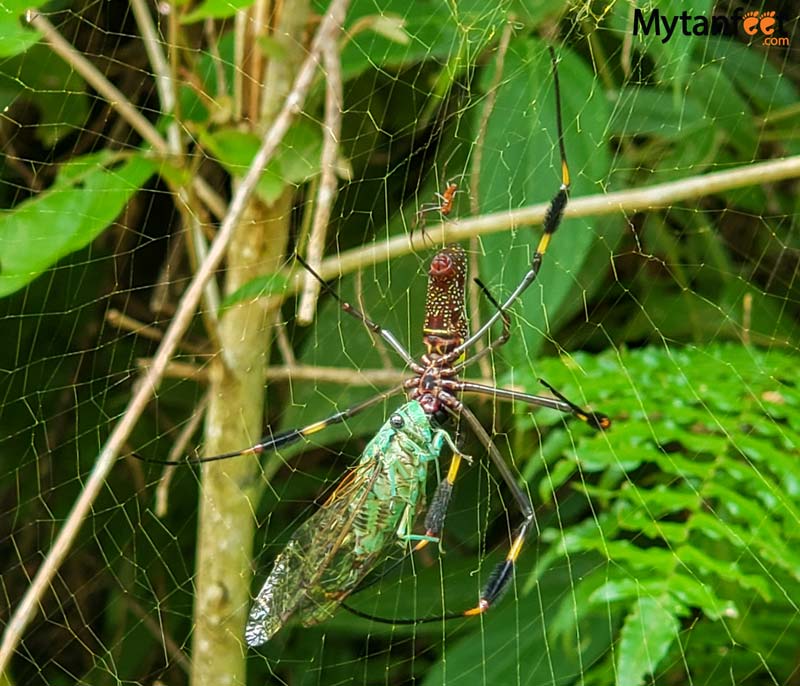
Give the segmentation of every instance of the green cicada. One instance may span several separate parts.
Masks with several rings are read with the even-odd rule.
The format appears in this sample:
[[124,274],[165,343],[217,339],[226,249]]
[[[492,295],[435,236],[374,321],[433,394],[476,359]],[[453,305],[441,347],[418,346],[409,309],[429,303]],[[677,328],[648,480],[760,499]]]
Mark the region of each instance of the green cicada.
[[253,647],[267,642],[290,618],[296,618],[306,627],[329,619],[342,601],[360,585],[377,564],[385,560],[394,545],[406,546],[410,542],[431,538],[411,533],[417,515],[424,504],[429,462],[437,460],[444,442],[457,450],[445,430],[434,428],[420,403],[412,400],[396,410],[366,447],[359,462],[342,479],[333,493],[317,512],[299,527],[276,559],[272,571],[253,602],[245,633],[246,642]]

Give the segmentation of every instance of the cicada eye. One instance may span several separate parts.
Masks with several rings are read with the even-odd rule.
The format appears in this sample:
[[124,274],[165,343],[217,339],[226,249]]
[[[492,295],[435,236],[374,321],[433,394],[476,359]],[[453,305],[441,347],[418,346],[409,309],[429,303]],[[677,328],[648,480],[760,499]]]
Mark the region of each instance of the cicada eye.
[[405,423],[403,418],[400,414],[394,413],[390,418],[390,423],[392,427],[396,429],[400,429],[404,427]]

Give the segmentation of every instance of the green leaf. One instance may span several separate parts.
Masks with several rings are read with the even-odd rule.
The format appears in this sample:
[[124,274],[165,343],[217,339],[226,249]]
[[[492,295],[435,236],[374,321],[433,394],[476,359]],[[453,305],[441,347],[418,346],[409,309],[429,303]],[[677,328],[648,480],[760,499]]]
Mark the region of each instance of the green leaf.
[[0,0],[0,58],[12,57],[25,51],[39,41],[40,34],[28,26],[24,18],[26,11],[30,9],[37,9],[45,4],[45,0]]
[[405,29],[406,21],[402,16],[381,14],[372,17],[366,17],[362,20],[365,26],[376,33],[393,42],[403,45],[408,45],[411,39]]
[[62,138],[85,125],[89,107],[84,80],[73,68],[59,57],[44,43],[33,46],[25,52],[3,62],[0,74],[0,90],[10,104],[17,99],[34,105],[39,115],[39,124],[35,130],[37,138],[46,146],[52,146]]
[[675,596],[684,605],[688,607],[699,607],[710,620],[717,620],[724,616],[733,617],[738,615],[738,610],[733,602],[721,599],[716,594],[712,586],[693,577],[676,573],[669,576],[665,589]]
[[649,573],[656,570],[661,574],[667,573],[674,569],[678,563],[673,551],[656,548],[642,548],[626,540],[599,540],[593,543],[593,547],[599,552],[606,554],[610,560],[627,563],[635,571]]
[[704,118],[711,123],[717,135],[724,130],[725,142],[735,147],[744,163],[755,158],[757,145],[758,134],[750,105],[740,94],[719,64],[703,64],[694,69],[692,76],[687,85],[690,98],[702,109]]
[[246,283],[225,298],[221,304],[221,310],[227,309],[240,302],[252,300],[273,295],[284,293],[290,281],[282,273],[274,273],[257,277]]
[[447,646],[447,660],[438,660],[434,668],[426,670],[424,686],[440,686],[444,684],[520,684],[520,675],[525,675],[521,683],[536,684],[573,684],[582,676],[576,667],[579,663],[593,664],[611,648],[613,623],[607,612],[582,622],[577,642],[574,633],[557,642],[548,635],[548,630],[560,611],[572,617],[586,609],[580,598],[573,595],[571,574],[582,576],[590,572],[595,561],[586,556],[575,556],[569,570],[560,565],[548,571],[540,581],[537,595],[517,603],[505,601],[485,616],[481,626],[467,624],[464,628],[473,630],[464,636],[462,632],[455,633]]
[[566,459],[558,462],[548,473],[548,478],[540,481],[539,492],[539,497],[545,502],[551,502],[554,495],[561,486],[576,473],[578,464],[575,460]]
[[686,568],[695,570],[696,574],[701,577],[707,577],[714,575],[726,581],[740,585],[744,589],[749,592],[754,590],[759,593],[764,600],[770,600],[772,596],[770,589],[771,585],[767,579],[756,574],[745,574],[737,562],[724,559],[719,559],[705,552],[696,543],[692,546],[687,545],[676,549],[676,554],[680,561]]
[[[313,177],[319,170],[321,147],[321,133],[319,128],[308,122],[302,120],[294,124],[287,133],[273,158],[266,167],[260,178],[256,189],[258,194],[265,203],[272,204],[289,184],[301,183]],[[217,158],[220,163],[235,177],[240,177],[246,172],[262,142],[260,136],[233,128],[222,128],[212,133],[202,129],[199,136],[206,150]]]
[[235,40],[235,31],[229,31],[221,36],[215,46],[218,54],[207,50],[199,53],[194,69],[197,81],[190,84],[182,82],[179,88],[179,110],[182,121],[208,124],[209,119],[218,122],[229,122],[233,116],[233,101],[232,84],[237,80],[234,74],[235,62],[234,52]]
[[678,637],[679,623],[673,610],[667,609],[660,600],[649,597],[640,597],[634,606],[634,610],[627,616],[622,629],[618,647],[617,666],[617,686],[640,686],[647,675],[653,675],[672,644]]
[[230,17],[234,15],[240,10],[253,5],[255,0],[204,0],[199,6],[182,18],[182,24],[189,24],[206,19],[220,19]]
[[[347,32],[358,29],[345,44],[342,51],[342,63],[343,79],[350,80],[370,69],[399,69],[423,61],[447,63],[445,68],[460,68],[459,53],[462,45],[468,45],[471,54],[477,54],[488,43],[506,20],[504,7],[472,0],[454,4],[434,2],[416,3],[410,12],[407,0],[354,0],[349,8],[346,21]],[[402,26],[396,21],[395,17],[402,18]],[[379,18],[391,18],[388,22]]]
[[676,139],[694,135],[707,125],[701,103],[685,98],[678,99],[670,92],[657,88],[629,86],[621,91],[609,124],[610,133],[617,136],[625,136],[633,133],[637,136],[651,135],[667,139]]
[[[705,43],[706,37],[683,36],[679,22],[673,36],[667,41],[663,23],[655,23],[650,35],[645,35],[642,30],[633,35],[634,21],[633,6],[615,3],[611,16],[612,22],[616,29],[630,36],[633,49],[644,53],[654,61],[656,74],[660,82],[671,84],[677,93],[681,91],[690,76],[690,51],[687,46],[687,42]],[[647,22],[653,12],[659,12],[663,19],[669,20],[686,10],[685,4],[679,0],[648,0],[635,4],[636,9],[642,11]],[[704,0],[693,4],[691,11],[692,16],[700,14],[710,15],[713,4],[710,0]]]
[[[0,215],[0,296],[7,295],[23,287],[61,258],[85,246],[104,230],[120,213],[130,198],[149,178],[155,171],[154,164],[140,156],[133,156],[120,163],[112,164],[110,155],[93,155],[78,160],[64,168],[63,174],[52,188]],[[101,161],[108,161],[107,166],[101,166]]]
[[307,181],[319,172],[322,141],[320,128],[307,120],[300,120],[289,129],[282,142],[276,157],[283,180],[291,184],[297,184]]
[[769,55],[765,52],[733,40],[719,37],[710,37],[707,41],[699,42],[693,45],[694,51],[701,55],[705,64],[711,61],[721,64],[723,70],[728,77],[746,97],[754,100],[763,111],[767,111],[796,105],[799,94],[791,79],[785,78],[773,65]]

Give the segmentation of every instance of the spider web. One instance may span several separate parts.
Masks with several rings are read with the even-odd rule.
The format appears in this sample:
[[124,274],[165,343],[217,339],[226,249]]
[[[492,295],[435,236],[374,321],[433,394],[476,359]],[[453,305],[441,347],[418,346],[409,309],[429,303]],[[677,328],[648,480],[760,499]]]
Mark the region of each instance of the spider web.
[[[469,252],[472,272],[502,301],[529,267],[541,230],[525,209],[551,200],[561,181],[554,89],[547,45],[556,46],[573,210],[554,236],[537,281],[513,307],[509,344],[468,369],[467,378],[538,394],[542,377],[575,402],[609,414],[614,426],[602,434],[552,411],[466,397],[532,499],[537,518],[507,594],[483,617],[416,625],[371,622],[343,611],[310,629],[288,622],[267,646],[248,650],[241,636],[248,607],[293,531],[314,512],[403,397],[397,396],[279,453],[198,467],[164,468],[125,458],[114,465],[29,619],[5,675],[10,684],[206,683],[219,671],[236,683],[396,684],[791,683],[797,679],[800,398],[796,377],[799,333],[797,174],[778,165],[799,155],[797,46],[767,45],[760,35],[634,37],[630,4],[350,2],[343,36],[332,42],[341,64],[340,133],[332,161],[337,190],[318,267],[339,293],[419,355],[428,264],[441,242],[441,220]],[[150,366],[265,132],[276,117],[328,5],[207,2],[196,6],[89,2],[42,15],[75,51],[63,51],[44,25],[5,19],[1,94],[4,99],[0,279],[3,313],[0,444],[3,628],[8,642],[13,617],[91,483],[98,457]],[[260,182],[233,251],[250,264],[230,260],[217,272],[153,396],[122,451],[160,460],[242,448],[261,434],[316,422],[394,385],[408,375],[393,351],[323,292],[310,327],[297,324],[298,287],[285,277],[293,249],[308,256],[314,216],[323,201],[326,94],[335,75],[321,57],[314,83]],[[474,457],[459,473],[441,544],[380,569],[351,605],[384,620],[431,617],[472,607],[522,518],[480,443],[467,434],[464,452]],[[796,18],[788,4],[757,9],[779,12],[779,35],[797,41]],[[418,212],[450,184],[457,184],[452,213]],[[80,70],[81,54],[123,95],[112,97]],[[474,327],[494,310],[474,287],[468,301]],[[736,17],[736,6],[706,4],[692,12]],[[660,1],[639,9],[672,17],[684,9]],[[144,134],[131,111],[144,115],[166,148]],[[658,186],[667,201],[623,194]],[[150,27],[164,63],[148,52]]]

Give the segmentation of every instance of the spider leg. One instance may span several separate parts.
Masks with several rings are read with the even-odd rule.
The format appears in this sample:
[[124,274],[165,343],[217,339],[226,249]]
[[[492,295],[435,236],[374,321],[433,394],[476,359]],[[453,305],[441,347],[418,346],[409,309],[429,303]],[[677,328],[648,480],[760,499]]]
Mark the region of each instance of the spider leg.
[[[440,542],[440,536],[444,523],[451,498],[456,477],[463,460],[471,463],[472,458],[462,453],[461,446],[449,441],[453,452],[447,475],[439,483],[427,511],[425,521],[426,532],[425,536]],[[417,551],[426,546],[430,540],[422,539],[412,550]],[[457,442],[461,443],[462,434],[457,434]]]
[[340,305],[343,311],[362,322],[366,327],[386,341],[392,348],[408,365],[412,366],[416,363],[413,358],[400,341],[387,329],[374,322],[349,303],[343,300],[334,289],[330,287],[314,269],[297,253],[295,256],[302,266],[314,276],[320,283],[325,292],[335,298]]
[[199,464],[207,463],[249,454],[258,455],[268,451],[278,450],[310,436],[330,426],[341,423],[367,409],[402,391],[404,387],[398,386],[336,413],[326,418],[300,428],[291,429],[266,436],[257,443],[244,449],[213,456],[189,458],[182,460],[161,460],[142,457],[136,453],[131,453],[132,457],[144,462],[166,465]]
[[561,157],[561,186],[551,201],[543,221],[543,232],[532,259],[529,270],[517,287],[495,313],[464,342],[450,352],[453,360],[457,359],[469,348],[485,335],[494,324],[513,303],[531,286],[538,276],[542,262],[552,236],[560,226],[567,203],[570,186],[570,175],[565,151],[560,100],[560,90],[555,53],[551,47],[550,51],[553,68],[559,148]]
[[446,615],[445,618],[479,615],[488,610],[503,595],[512,579],[516,561],[532,526],[535,522],[535,514],[529,497],[518,484],[506,462],[479,421],[469,409],[457,401],[451,411],[456,412],[459,417],[465,419],[470,428],[488,452],[492,462],[501,475],[504,482],[511,492],[523,517],[523,521],[516,530],[513,541],[505,559],[496,566],[483,588],[477,605],[465,611]]
[[417,215],[425,214],[431,212],[437,211],[441,209],[441,205],[437,203],[426,203],[422,205],[417,211]]
[[469,382],[448,381],[444,386],[449,392],[472,393],[479,394],[505,400],[516,401],[556,410],[573,416],[597,430],[605,430],[611,427],[611,421],[608,416],[602,413],[585,410],[571,401],[545,381],[540,379],[541,383],[557,397],[555,398],[536,395]]
[[486,347],[467,358],[453,367],[453,372],[458,373],[470,365],[486,356],[495,350],[503,346],[509,340],[511,335],[510,326],[510,317],[494,297],[486,286],[479,279],[475,278],[474,281],[485,296],[496,309],[499,316],[502,320],[503,326],[501,335]]

